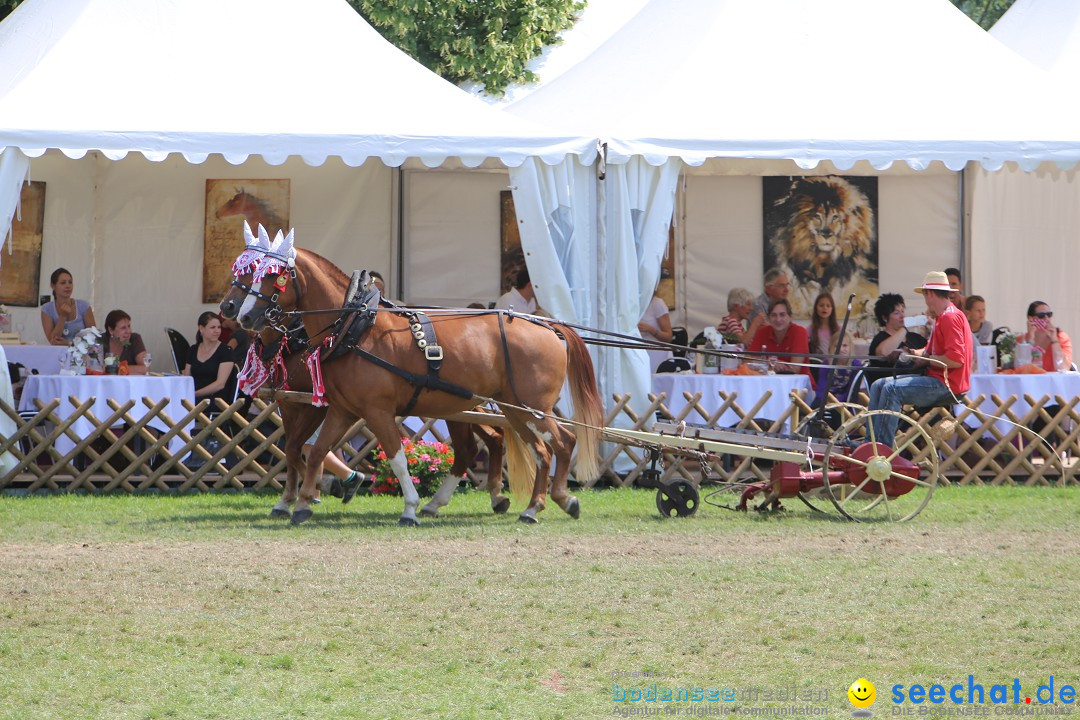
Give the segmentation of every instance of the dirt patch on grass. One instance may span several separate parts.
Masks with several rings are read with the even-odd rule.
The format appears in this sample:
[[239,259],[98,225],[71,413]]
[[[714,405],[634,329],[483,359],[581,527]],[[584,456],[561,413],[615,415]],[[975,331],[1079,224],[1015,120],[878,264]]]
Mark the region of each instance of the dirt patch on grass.
[[1080,555],[1075,534],[1061,531],[1029,532],[877,528],[850,527],[847,531],[782,533],[726,532],[717,536],[661,536],[579,535],[554,538],[549,535],[494,539],[408,538],[372,541],[350,539],[341,541],[237,540],[210,543],[173,541],[121,543],[0,544],[0,572],[6,573],[28,565],[40,568],[73,566],[88,570],[147,563],[160,567],[206,563],[218,566],[283,567],[380,564],[390,566],[430,562],[443,563],[463,560],[495,564],[613,558],[652,561],[666,558],[711,559],[743,554],[758,556],[833,555],[839,552],[883,551],[900,555],[1012,556],[1017,552]]

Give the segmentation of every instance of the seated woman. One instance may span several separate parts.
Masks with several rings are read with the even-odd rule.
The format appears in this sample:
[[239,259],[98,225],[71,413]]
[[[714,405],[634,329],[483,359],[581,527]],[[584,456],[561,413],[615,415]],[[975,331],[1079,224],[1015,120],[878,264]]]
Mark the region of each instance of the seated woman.
[[88,327],[93,327],[96,323],[92,309],[89,302],[73,298],[73,275],[64,268],[58,268],[50,275],[50,283],[54,299],[41,307],[41,320],[46,340],[52,345],[64,346],[69,344],[78,332]]
[[146,374],[148,370],[145,361],[147,354],[146,348],[140,335],[132,332],[130,315],[120,309],[114,309],[108,313],[105,321],[106,333],[102,343],[106,352],[116,356],[118,363],[127,362],[129,374]]
[[[765,321],[765,315],[760,313],[753,314],[755,298],[749,289],[736,287],[729,291],[727,301],[728,314],[721,320],[716,329],[725,336],[736,338],[735,342],[745,346],[749,346],[754,336]],[[744,327],[745,322],[749,322],[749,327]]]
[[1064,372],[1071,368],[1073,361],[1071,339],[1066,333],[1055,326],[1052,321],[1053,313],[1048,304],[1042,301],[1034,301],[1029,306],[1027,312],[1027,331],[1021,339],[1038,347],[1042,352],[1042,368],[1049,372]]
[[190,347],[183,374],[194,378],[196,399],[209,396],[222,399],[229,403],[233,402],[235,396],[236,378],[236,367],[231,349],[220,341],[221,331],[221,324],[217,314],[209,311],[201,314],[198,320],[199,329],[196,335],[196,344]]
[[[643,339],[670,343],[673,336],[671,323],[667,303],[655,293],[638,324],[638,329]],[[672,352],[667,349],[658,347],[647,349],[650,367],[650,372],[655,372],[659,364],[668,358],[672,357]]]
[[899,357],[902,352],[924,348],[927,343],[926,338],[919,334],[908,330],[905,323],[906,307],[902,296],[895,293],[883,293],[875,303],[874,314],[883,329],[872,339],[869,350],[870,356],[881,356],[870,361],[869,366],[877,368],[893,368],[893,373],[879,373],[874,377],[899,372],[917,372],[912,361],[899,361]]
[[964,301],[964,312],[968,319],[972,333],[978,343],[982,345],[988,345],[992,344],[993,324],[986,319],[986,307],[984,298],[978,295],[970,295]]

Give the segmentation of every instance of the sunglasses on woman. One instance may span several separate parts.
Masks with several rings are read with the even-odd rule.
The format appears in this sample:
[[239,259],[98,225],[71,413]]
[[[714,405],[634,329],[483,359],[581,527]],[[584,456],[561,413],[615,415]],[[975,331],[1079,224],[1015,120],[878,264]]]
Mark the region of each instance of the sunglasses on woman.
[[1038,312],[1034,314],[1034,317],[1041,319],[1052,318],[1054,312],[1050,311],[1043,312]]

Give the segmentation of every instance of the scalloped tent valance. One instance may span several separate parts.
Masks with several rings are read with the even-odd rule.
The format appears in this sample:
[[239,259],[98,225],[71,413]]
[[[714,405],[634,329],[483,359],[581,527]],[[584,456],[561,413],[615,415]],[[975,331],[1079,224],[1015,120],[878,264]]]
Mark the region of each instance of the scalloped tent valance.
[[14,147],[35,158],[52,147],[75,159],[95,150],[114,161],[136,151],[157,162],[175,152],[197,164],[216,152],[235,165],[257,155],[275,166],[296,155],[315,166],[334,156],[355,167],[374,157],[394,167],[413,157],[435,167],[451,156],[472,167],[492,157],[513,168],[532,156],[554,164],[570,153],[590,162],[595,155],[595,138],[552,132],[492,108],[430,72],[383,39],[343,0],[185,0],[181,2],[146,2],[142,0],[27,0],[0,25],[0,148]]
[[1068,169],[1080,159],[1080,127],[1073,121],[1079,109],[1066,93],[1054,90],[1047,75],[994,40],[946,0],[652,0],[581,62],[508,107],[511,112],[540,123],[606,139],[608,163],[639,155],[654,166],[676,156],[692,167],[714,158],[788,159],[809,170],[826,159],[841,170],[863,160],[882,170],[898,162],[920,170],[936,160],[957,171],[973,160],[992,170],[1012,161],[1029,170],[1048,160]]

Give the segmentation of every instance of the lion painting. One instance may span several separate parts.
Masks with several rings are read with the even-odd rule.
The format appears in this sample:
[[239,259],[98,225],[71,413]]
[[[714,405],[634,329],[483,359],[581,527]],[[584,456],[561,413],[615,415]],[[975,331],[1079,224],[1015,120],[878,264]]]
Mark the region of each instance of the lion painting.
[[814,299],[821,292],[830,292],[836,300],[838,315],[852,292],[857,300],[878,295],[876,218],[877,178],[848,178],[836,176],[765,178],[765,269],[777,267],[787,272],[791,282],[790,302],[796,318],[809,318]]

